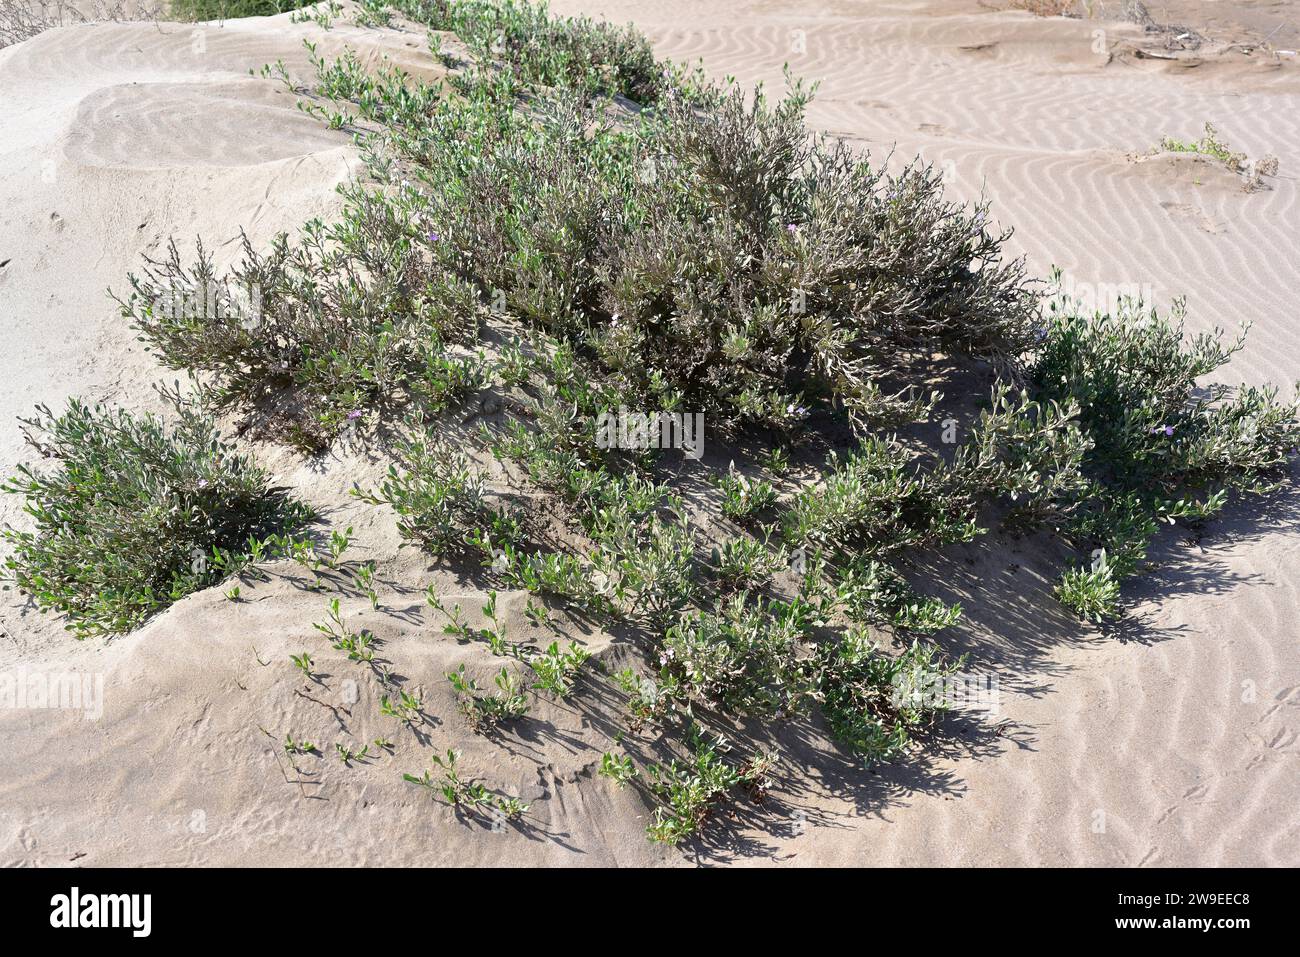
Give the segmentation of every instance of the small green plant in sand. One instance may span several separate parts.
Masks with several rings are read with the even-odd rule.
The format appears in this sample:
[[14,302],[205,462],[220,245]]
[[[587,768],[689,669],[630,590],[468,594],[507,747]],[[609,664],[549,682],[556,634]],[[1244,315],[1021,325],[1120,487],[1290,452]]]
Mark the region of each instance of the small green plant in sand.
[[509,820],[517,819],[529,810],[530,805],[518,799],[492,794],[485,785],[475,781],[462,779],[458,769],[458,763],[462,753],[458,750],[449,749],[444,756],[434,755],[431,760],[442,772],[442,781],[436,781],[431,772],[426,770],[419,776],[408,774],[402,775],[405,781],[427,789],[439,791],[448,804],[472,812],[494,811]]
[[310,679],[314,676],[312,670],[314,663],[308,652],[304,651],[296,655],[290,655],[290,659],[296,668],[306,677]]
[[546,647],[543,651],[533,656],[528,663],[534,674],[533,688],[547,691],[558,698],[564,698],[570,693],[579,670],[591,655],[580,645],[571,642],[562,650],[557,640]]
[[476,640],[485,641],[494,655],[524,660],[526,643],[508,641],[506,629],[500,618],[497,605],[498,594],[496,590],[489,590],[487,601],[481,608],[482,614],[492,624],[490,628],[474,628],[465,621],[459,603],[448,610],[437,595],[432,584],[426,590],[426,600],[430,607],[442,614],[446,620],[442,632],[465,642]]
[[340,742],[335,744],[336,752],[341,763],[350,767],[353,762],[364,762],[369,756],[369,745],[364,745],[358,750],[351,747]]
[[371,664],[375,658],[374,645],[376,639],[366,631],[354,632],[346,624],[340,609],[340,599],[331,598],[328,607],[328,621],[321,623],[313,623],[313,627],[330,639],[331,645],[335,650],[344,651],[350,660]]
[[296,754],[310,754],[319,752],[318,746],[311,742],[306,740],[295,740],[291,734],[287,734],[283,744],[283,748],[286,753],[291,755]]
[[758,589],[770,580],[773,574],[787,565],[787,557],[782,549],[773,549],[767,542],[749,538],[728,539],[712,550],[710,564],[720,586],[725,590]]
[[401,689],[396,700],[385,694],[381,696],[380,713],[385,716],[397,718],[407,725],[413,726],[423,720],[423,705],[421,699],[416,695]]
[[1118,582],[1102,548],[1092,566],[1077,566],[1066,571],[1053,590],[1060,601],[1083,619],[1099,623],[1118,615],[1120,591]]
[[672,762],[666,766],[652,765],[647,772],[647,787],[660,803],[654,808],[654,821],[646,828],[650,839],[658,843],[677,844],[697,834],[709,819],[716,814],[724,797],[738,786],[747,790],[755,801],[761,801],[768,786],[772,760],[766,755],[757,755],[739,766],[728,761],[723,756],[730,748],[722,737],[710,742],[697,732],[692,735],[692,760],[687,763]]
[[1218,160],[1231,169],[1236,170],[1243,168],[1246,162],[1246,154],[1232,151],[1218,136],[1218,132],[1213,125],[1206,123],[1204,134],[1200,140],[1192,141],[1183,141],[1167,136],[1161,140],[1158,150],[1170,152],[1194,153]]
[[220,436],[213,421],[175,394],[167,393],[177,414],[170,422],[152,414],[140,414],[71,400],[60,415],[38,405],[36,417],[23,420],[27,441],[52,466],[42,469],[22,465],[2,490],[24,497],[24,509],[35,526],[29,531],[6,526],[0,536],[13,549],[4,562],[5,576],[40,607],[67,615],[69,629],[79,637],[125,633],[184,596],[217,583],[280,548],[264,546],[276,534],[288,536],[313,518],[312,511],[272,485],[269,474]]
[[626,755],[617,755],[611,752],[607,752],[602,755],[601,763],[598,772],[601,776],[608,777],[621,787],[625,786],[636,778],[638,773],[631,758]]
[[1277,157],[1271,155],[1252,161],[1245,153],[1232,150],[1226,143],[1219,138],[1219,133],[1213,125],[1207,122],[1204,128],[1204,135],[1197,141],[1185,141],[1167,136],[1163,138],[1157,148],[1157,152],[1189,153],[1207,157],[1217,161],[1231,171],[1243,176],[1243,187],[1248,190],[1259,189],[1262,183],[1262,177],[1276,175],[1280,165]]
[[376,566],[374,562],[370,561],[355,567],[352,572],[353,585],[356,589],[367,597],[373,610],[379,610],[379,597],[375,587],[375,576]]
[[504,723],[524,716],[528,711],[527,698],[521,681],[503,666],[493,678],[498,690],[494,693],[486,693],[475,679],[466,676],[463,663],[456,671],[447,674],[447,679],[457,694],[459,706],[474,730],[485,732],[494,730]]

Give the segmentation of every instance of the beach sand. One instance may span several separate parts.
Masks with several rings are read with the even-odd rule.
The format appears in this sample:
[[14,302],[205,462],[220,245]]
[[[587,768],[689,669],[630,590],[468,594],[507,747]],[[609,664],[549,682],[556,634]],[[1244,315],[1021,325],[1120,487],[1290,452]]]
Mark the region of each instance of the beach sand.
[[[0,865],[238,864],[895,865],[1300,865],[1300,656],[1297,651],[1300,495],[1288,490],[1264,510],[1237,506],[1193,543],[1173,531],[1160,542],[1160,570],[1126,587],[1137,600],[1131,627],[1107,636],[1074,622],[1049,595],[1057,570],[1032,542],[980,541],[928,569],[966,614],[947,643],[1000,682],[998,715],[963,722],[931,751],[875,772],[854,766],[820,737],[789,740],[771,797],[686,853],[646,842],[647,806],[594,772],[617,719],[614,703],[589,699],[548,706],[496,744],[468,732],[442,675],[464,661],[487,668],[488,653],[446,637],[422,599],[425,584],[476,613],[483,596],[409,549],[401,549],[391,514],[347,497],[384,470],[377,458],[340,449],[316,463],[266,444],[258,457],[338,526],[356,525],[359,555],[379,562],[381,610],[355,594],[343,598],[344,613],[383,640],[383,656],[423,691],[428,721],[418,734],[377,719],[377,684],[319,640],[326,600],[286,566],[230,603],[218,587],[187,597],[129,637],[78,643],[11,591],[0,602],[0,672],[18,675],[88,674],[102,683],[102,713],[0,707]],[[809,123],[897,165],[917,154],[940,167],[957,199],[985,199],[1037,276],[1059,266],[1067,289],[1098,301],[1136,290],[1161,307],[1186,296],[1190,332],[1254,323],[1249,342],[1228,370],[1233,381],[1293,383],[1300,375],[1298,196],[1300,97],[1293,4],[1186,3],[1149,11],[1155,22],[1192,26],[1203,38],[1193,50],[1170,33],[1119,20],[1052,18],[960,0],[884,3],[571,2],[554,9],[637,23],[663,55],[780,91],[783,65],[821,84]],[[345,47],[434,74],[422,30],[293,24],[283,16],[212,24],[100,23],[54,29],[0,53],[6,112],[0,146],[0,318],[7,359],[0,400],[0,471],[31,459],[14,418],[72,395],[155,409],[150,383],[174,378],[153,361],[107,297],[147,255],[200,235],[224,264],[237,254],[241,226],[256,245],[339,208],[334,188],[361,170],[351,139],[302,114],[277,82],[248,74],[277,59],[306,76],[305,36],[333,55]],[[533,803],[523,827],[468,821],[400,778],[446,748],[463,749],[462,771]],[[1165,135],[1195,140],[1207,121],[1248,157],[1278,156],[1281,170],[1252,192],[1237,175],[1191,156],[1150,153]],[[395,750],[349,768],[333,755],[333,741],[361,742],[392,735]],[[323,745],[326,755],[289,764],[279,745],[286,734]],[[526,632],[523,593],[501,594],[508,628]],[[324,679],[309,684],[287,660],[310,647]],[[609,636],[589,629],[579,635],[598,656],[621,653]],[[0,519],[21,524],[20,502],[7,495]]]

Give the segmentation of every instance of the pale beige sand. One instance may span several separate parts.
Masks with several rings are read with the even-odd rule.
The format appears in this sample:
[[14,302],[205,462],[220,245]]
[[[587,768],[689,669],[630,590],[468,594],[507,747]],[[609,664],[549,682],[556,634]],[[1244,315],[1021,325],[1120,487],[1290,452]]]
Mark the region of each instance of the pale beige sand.
[[[136,634],[111,644],[77,644],[10,592],[0,607],[0,669],[88,670],[105,676],[104,717],[94,722],[61,711],[0,711],[0,864],[236,863],[461,863],[672,864],[697,860],[645,842],[646,807],[592,772],[612,725],[603,701],[548,707],[498,746],[467,733],[442,675],[463,660],[486,675],[488,654],[443,636],[421,600],[426,583],[475,610],[481,598],[403,549],[387,512],[349,503],[345,490],[380,465],[340,452],[319,469],[269,447],[261,456],[339,525],[356,522],[362,556],[379,559],[383,609],[345,597],[348,617],[385,640],[383,655],[426,692],[425,740],[377,718],[374,685],[312,632],[326,601],[277,574],[232,605],[215,589],[188,598]],[[1195,548],[1170,540],[1165,571],[1142,585],[1136,641],[1100,637],[1076,626],[1047,597],[1055,571],[1029,542],[1004,552],[982,543],[933,570],[968,614],[952,643],[1002,678],[1001,729],[973,723],[940,753],[874,774],[855,770],[823,742],[792,743],[769,807],[722,831],[698,860],[798,864],[1300,864],[1297,794],[1300,662],[1296,646],[1297,495],[1289,494],[1262,520],[1238,509]],[[1300,377],[1295,319],[1300,93],[1295,63],[1284,56],[1200,48],[1195,67],[1134,56],[1153,41],[1134,26],[991,12],[973,3],[820,4],[810,13],[790,3],[564,2],[558,8],[636,21],[664,54],[779,88],[782,62],[822,84],[811,122],[869,149],[945,164],[958,197],[986,195],[1039,275],[1058,263],[1079,292],[1148,283],[1157,302],[1187,295],[1192,328],[1256,323],[1233,374],[1252,382]],[[228,258],[242,224],[257,243],[336,207],[332,189],[358,167],[351,143],[296,112],[292,98],[247,72],[279,57],[302,71],[301,38],[388,52],[409,68],[429,68],[421,33],[296,26],[283,17],[210,26],[96,25],[59,29],[0,53],[0,88],[8,93],[0,162],[0,307],[7,358],[0,422],[72,393],[150,407],[149,382],[164,378],[103,294],[168,237],[204,236]],[[466,822],[399,779],[425,765],[429,748],[463,747],[465,771],[534,802],[526,827],[497,832]],[[1278,154],[1282,173],[1254,194],[1221,170],[1171,157],[1132,162],[1165,134],[1194,138],[1207,119],[1248,155]],[[299,786],[259,727],[324,744],[328,755],[299,763],[320,773]],[[333,741],[360,742],[385,733],[397,740],[396,753],[349,770],[332,755]],[[286,657],[308,647],[328,679],[309,689]],[[25,458],[16,427],[0,428],[0,468]],[[511,628],[524,632],[523,595],[502,595]],[[1108,54],[1093,53],[1094,29],[1104,29]],[[608,637],[578,633],[600,654]]]

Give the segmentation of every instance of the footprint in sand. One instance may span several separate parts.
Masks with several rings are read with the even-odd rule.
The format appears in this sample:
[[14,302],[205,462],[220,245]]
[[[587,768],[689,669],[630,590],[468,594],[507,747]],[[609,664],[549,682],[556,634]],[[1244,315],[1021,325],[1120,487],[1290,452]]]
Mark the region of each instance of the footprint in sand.
[[1223,225],[1215,222],[1205,211],[1194,205],[1190,204],[1166,201],[1160,203],[1160,206],[1176,218],[1189,220],[1203,231],[1212,234],[1218,234],[1224,231]]

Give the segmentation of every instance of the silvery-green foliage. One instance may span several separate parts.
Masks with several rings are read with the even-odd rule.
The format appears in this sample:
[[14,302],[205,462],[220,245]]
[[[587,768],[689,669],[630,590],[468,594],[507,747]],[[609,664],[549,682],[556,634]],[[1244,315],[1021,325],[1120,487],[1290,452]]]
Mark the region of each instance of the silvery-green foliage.
[[313,517],[309,509],[272,484],[268,473],[221,436],[212,420],[176,393],[165,393],[173,402],[177,417],[171,420],[71,399],[63,412],[57,415],[41,404],[34,418],[23,420],[28,441],[52,467],[42,468],[21,465],[2,490],[22,496],[35,528],[23,531],[6,526],[0,535],[13,550],[4,561],[5,576],[43,608],[64,614],[77,637],[127,632],[189,593],[215,584],[252,562],[287,554],[293,532]]

